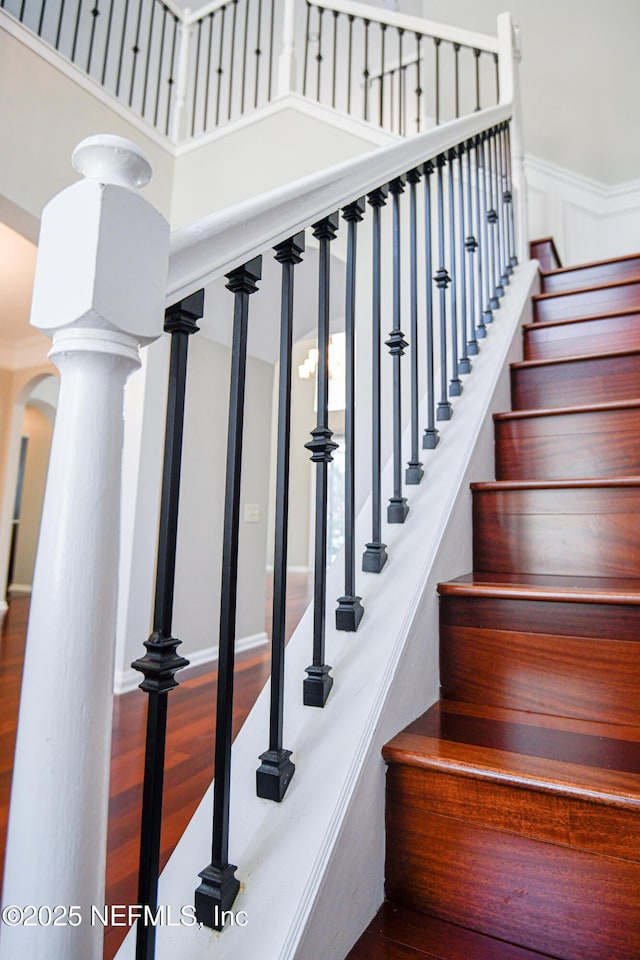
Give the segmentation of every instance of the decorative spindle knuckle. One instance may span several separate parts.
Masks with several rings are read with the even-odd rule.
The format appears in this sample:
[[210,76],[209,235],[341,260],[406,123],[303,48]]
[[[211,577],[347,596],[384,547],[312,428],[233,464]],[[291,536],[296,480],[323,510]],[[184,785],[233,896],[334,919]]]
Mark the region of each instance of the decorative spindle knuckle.
[[305,448],[312,452],[311,461],[317,463],[330,463],[333,459],[331,455],[333,451],[337,449],[338,445],[330,439],[334,435],[328,427],[318,426],[311,431],[312,440],[305,443]]
[[418,183],[422,175],[421,171],[417,168],[413,168],[406,174],[406,178],[409,183],[413,184]]
[[258,256],[245,264],[233,270],[225,276],[228,281],[225,287],[234,293],[241,293],[252,294],[258,289],[257,282],[261,279],[262,273],[262,257]]
[[339,214],[336,212],[329,215],[316,223],[312,224],[313,235],[316,239],[332,241],[336,237],[339,226]]
[[452,161],[456,159],[458,155],[458,150],[456,146],[450,148],[447,152],[447,160]]
[[131,667],[144,674],[144,680],[139,684],[140,689],[150,693],[164,693],[178,685],[174,675],[178,670],[188,666],[189,661],[175,652],[180,642],[177,638],[162,636],[158,631],[154,631],[144,645],[148,651],[145,655],[131,663]]
[[203,880],[195,892],[195,911],[197,921],[210,929],[221,930],[223,926],[223,915],[232,908],[241,884],[235,876],[236,865],[226,864],[222,869],[211,864],[197,875]]
[[380,207],[386,205],[388,193],[388,186],[383,185],[370,192],[367,196],[368,203],[373,207]]
[[361,197],[345,206],[342,211],[342,216],[346,222],[359,222],[363,220],[366,209],[365,197]]
[[389,184],[389,192],[394,196],[398,196],[404,192],[405,188],[405,177],[404,175],[393,179]]
[[434,282],[435,282],[438,289],[444,289],[446,290],[451,280],[450,276],[445,268],[440,268],[436,273],[433,278]]
[[390,332],[389,339],[384,343],[389,349],[390,356],[404,356],[404,351],[409,345],[407,341],[405,341],[403,333],[399,330],[394,330]]
[[442,153],[437,156],[436,161],[436,165],[438,168],[442,168],[446,166],[447,160],[444,153]]
[[289,263],[296,264],[302,261],[305,250],[305,233],[304,230],[292,237],[278,244],[274,247],[276,261],[283,263]]
[[196,322],[204,316],[204,288],[166,308],[165,312],[164,329],[167,333],[181,332],[191,334],[198,332],[199,328]]
[[427,160],[423,165],[423,173],[425,177],[429,177],[435,170],[434,164],[432,160]]
[[477,239],[473,236],[468,236],[464,242],[466,251],[474,252],[478,247]]
[[508,204],[512,202],[512,194],[509,189],[503,192],[503,199],[506,204]]
[[488,223],[495,224],[498,220],[498,216],[496,211],[492,207],[487,213],[487,219]]

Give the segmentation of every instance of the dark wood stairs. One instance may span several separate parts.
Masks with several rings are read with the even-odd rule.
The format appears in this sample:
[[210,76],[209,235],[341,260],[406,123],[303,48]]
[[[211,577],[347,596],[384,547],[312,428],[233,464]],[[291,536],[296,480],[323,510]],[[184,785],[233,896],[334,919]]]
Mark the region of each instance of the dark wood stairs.
[[524,361],[512,366],[512,411],[495,416],[496,482],[472,484],[474,573],[439,586],[441,700],[386,745],[387,779],[386,902],[347,960],[639,960],[640,942],[640,256],[563,269],[550,238],[531,245],[541,264],[542,293],[534,299],[534,322],[524,328]]

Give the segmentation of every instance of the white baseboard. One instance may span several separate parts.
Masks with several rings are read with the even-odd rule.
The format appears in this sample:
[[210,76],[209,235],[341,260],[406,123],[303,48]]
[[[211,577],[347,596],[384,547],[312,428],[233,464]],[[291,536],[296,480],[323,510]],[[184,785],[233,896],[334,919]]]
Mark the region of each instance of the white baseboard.
[[553,236],[564,266],[637,252],[640,245],[640,179],[612,186],[603,184],[531,155],[524,157],[528,194],[529,238]]
[[[114,694],[119,695],[136,689],[142,681],[141,675],[137,670],[129,669],[116,672],[114,679]],[[179,674],[184,677],[190,670],[205,664],[217,662],[217,647],[210,646],[186,655],[190,664]],[[261,632],[244,637],[236,641],[235,650],[237,654],[265,645],[270,641],[266,632]]]

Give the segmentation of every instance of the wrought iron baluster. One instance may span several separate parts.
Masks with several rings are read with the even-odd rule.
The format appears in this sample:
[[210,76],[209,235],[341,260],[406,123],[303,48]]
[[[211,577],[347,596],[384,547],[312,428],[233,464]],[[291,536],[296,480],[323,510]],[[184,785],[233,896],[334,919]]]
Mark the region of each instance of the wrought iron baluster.
[[398,52],[399,56],[398,77],[398,101],[399,123],[399,132],[402,137],[405,132],[404,107],[403,70],[403,40],[404,30],[401,28],[397,28],[398,38]]
[[416,86],[415,90],[416,98],[416,132],[421,132],[421,99],[423,92],[421,82],[421,78],[422,54],[421,49],[422,35],[416,32]]
[[213,27],[214,12],[209,13],[209,30],[208,47],[206,71],[205,92],[204,114],[203,125],[203,132],[207,132],[208,126],[209,98],[210,94],[210,81],[212,57]]
[[494,52],[493,57],[495,68],[496,97],[496,104],[499,104],[500,100],[499,79],[499,61],[498,54]]
[[153,32],[154,19],[156,7],[156,0],[152,0],[149,30],[147,45],[145,72],[141,110],[141,114],[144,118],[145,110],[148,85],[149,73]]
[[[465,145],[467,182],[466,199],[466,236],[464,245],[467,252],[467,263],[468,289],[469,295],[468,299],[469,321],[468,327],[469,337],[467,348],[468,354],[472,356],[479,353],[477,322],[477,316],[481,324],[481,317],[476,310],[475,259],[478,244],[474,233],[472,191],[471,153],[474,142],[471,138]],[[483,335],[487,334],[483,327]]]
[[504,269],[503,278],[507,284],[509,279],[513,272],[513,268],[510,262],[510,234],[509,211],[510,195],[508,185],[508,177],[506,151],[506,138],[507,122],[505,121],[500,125],[499,132],[499,142],[501,174],[502,219],[503,227],[502,235],[503,237],[503,265]]
[[440,38],[434,37],[435,55],[435,118],[436,126],[440,124],[440,48],[441,42]]
[[[147,652],[131,665],[145,676],[139,687],[148,693],[148,702],[137,903],[149,907],[154,916],[157,909],[168,692],[177,685],[175,673],[189,663],[176,652],[180,641],[172,636],[172,626],[178,519],[188,346],[189,336],[198,331],[197,321],[203,316],[204,291],[200,290],[166,310],[164,328],[171,336],[171,351],[165,434],[164,458],[156,576],[153,631],[144,645]],[[153,960],[155,945],[155,926],[140,921],[137,927],[136,960]]]
[[479,59],[482,52],[478,49],[474,49],[475,67],[475,79],[476,101],[475,112],[480,111],[481,107],[480,102],[480,82]]
[[405,482],[409,485],[418,484],[424,475],[423,465],[419,458],[419,367],[418,344],[418,290],[417,267],[417,231],[416,186],[421,176],[420,170],[414,168],[408,172],[410,220],[409,236],[410,240],[410,327],[411,357],[411,458],[408,463],[405,475]]
[[91,11],[92,21],[90,36],[86,70],[87,74],[90,74],[91,65],[95,38],[95,34],[97,23],[97,19],[101,12],[99,9],[99,2],[96,0],[95,5]]
[[449,420],[452,415],[452,406],[448,398],[447,385],[447,334],[446,311],[446,291],[451,279],[445,267],[445,234],[443,184],[443,169],[447,162],[444,154],[439,154],[436,160],[437,176],[438,211],[438,242],[439,268],[433,279],[440,293],[439,300],[440,335],[440,370],[441,390],[440,399],[437,409],[437,420]]
[[[64,15],[65,4],[65,0],[61,0],[60,9],[56,34],[55,48],[59,51],[60,44],[60,40]],[[125,15],[123,31],[126,27],[126,9],[128,5],[128,0],[125,9]]]
[[[121,78],[123,62],[126,34],[128,18],[129,0],[125,0],[125,4],[120,48],[117,75],[115,96],[119,96]],[[56,43],[56,48],[58,48],[64,8],[64,0],[61,5],[61,10]]]
[[275,0],[271,0],[270,22],[269,43],[269,57],[268,80],[268,88],[267,99],[269,103],[271,101],[272,93],[273,58],[274,42],[274,32],[275,10]]
[[459,97],[459,59],[460,43],[453,43],[454,57],[454,72],[455,80],[454,87],[455,109],[455,117],[459,118],[460,114]]
[[423,449],[433,449],[437,446],[439,439],[439,433],[435,425],[435,392],[434,359],[433,306],[432,275],[432,227],[431,204],[431,176],[435,169],[432,161],[428,161],[423,165],[424,183],[424,208],[425,242],[424,248],[425,260],[425,291],[426,313],[426,361],[428,412],[427,426],[424,432],[422,443]]
[[405,185],[404,177],[399,177],[392,180],[389,185],[389,191],[393,198],[393,245],[392,249],[393,261],[392,265],[393,275],[393,328],[386,343],[393,361],[393,494],[389,501],[387,512],[387,522],[392,523],[404,523],[409,511],[407,500],[402,495],[402,416],[401,359],[408,345],[401,330],[401,287],[400,196],[404,191]]
[[481,133],[476,136],[476,159],[480,188],[482,195],[482,242],[481,249],[483,260],[482,270],[484,281],[484,301],[483,322],[485,326],[493,321],[493,310],[498,304],[494,302],[491,292],[491,266],[488,221],[489,202],[487,190],[485,145],[486,133]]
[[301,262],[305,247],[304,231],[275,247],[277,261],[282,265],[280,347],[277,443],[275,526],[271,655],[270,720],[269,749],[260,755],[261,764],[256,773],[257,796],[278,802],[282,800],[295,770],[290,751],[283,748],[285,630],[286,620],[289,486],[290,463],[291,375],[293,321],[294,266]]
[[316,56],[317,67],[316,84],[316,99],[320,102],[321,78],[321,70],[323,58],[322,53],[322,31],[324,8],[319,7],[318,10],[318,50]]
[[466,152],[465,144],[461,143],[457,148],[458,160],[458,208],[459,228],[458,235],[460,239],[459,250],[459,268],[458,275],[460,283],[461,346],[462,346],[459,364],[459,372],[464,375],[471,372],[472,365],[468,355],[468,345],[473,335],[469,322],[469,311],[467,307],[467,285],[465,255],[465,221],[463,157]]
[[513,198],[512,161],[510,130],[510,120],[506,125],[506,148],[507,170],[508,198],[510,234],[510,254],[509,261],[511,266],[515,267],[518,263],[516,252],[515,217]]
[[215,123],[218,127],[220,114],[220,103],[222,83],[223,69],[222,65],[223,61],[223,48],[226,6],[221,8],[221,17],[218,56],[217,77],[216,108],[216,118]]
[[501,283],[503,287],[509,283],[509,275],[507,271],[507,260],[505,254],[505,243],[506,225],[504,195],[504,181],[502,139],[502,123],[495,128],[494,147],[496,175],[496,182],[498,217],[499,274]]
[[302,88],[303,95],[306,95],[307,87],[307,75],[308,57],[310,41],[310,21],[311,5],[308,0],[307,0],[306,11],[305,42],[303,76],[303,90]]
[[154,126],[157,126],[160,102],[160,94],[162,74],[165,57],[165,45],[166,27],[169,10],[163,6],[163,14],[161,35],[159,53],[159,60],[157,76],[154,117]]
[[228,101],[227,120],[231,118],[232,108],[233,86],[235,58],[237,19],[238,0],[232,0],[233,7],[232,28],[231,33],[229,69],[229,82]]
[[346,347],[345,370],[345,505],[344,509],[345,535],[345,584],[344,595],[338,599],[338,606],[336,610],[336,626],[338,630],[353,632],[357,629],[364,612],[360,597],[356,595],[355,584],[355,317],[356,279],[357,225],[362,221],[365,211],[365,202],[363,198],[345,206],[343,216],[348,225],[345,318],[345,339]]
[[387,191],[386,187],[381,187],[369,193],[367,199],[373,211],[372,238],[372,426],[372,533],[371,542],[367,543],[363,557],[363,571],[377,573],[381,571],[387,559],[386,546],[381,539],[381,245],[380,210],[386,203]]
[[[77,45],[79,30],[79,26],[81,17],[82,9],[82,0],[78,0],[78,5],[73,39],[71,55],[71,62],[75,64],[75,57]],[[142,8],[142,1],[141,6]]]
[[[42,0],[42,4],[40,14],[38,26],[37,35],[41,37],[43,25],[46,7],[46,0]],[[0,7],[4,7],[4,1],[0,6]],[[24,2],[23,5],[24,8]]]
[[167,98],[165,124],[165,134],[168,135],[171,116],[171,106],[172,94],[174,83],[173,77],[175,62],[176,45],[177,41],[178,18],[174,14],[173,19],[173,34],[171,48],[170,74],[167,83]]
[[245,0],[245,16],[243,42],[243,56],[242,61],[241,84],[240,115],[244,114],[245,97],[247,70],[248,39],[249,21],[250,0]]
[[500,279],[499,248],[497,197],[496,171],[494,158],[495,136],[495,131],[492,127],[487,136],[487,162],[490,202],[491,206],[488,215],[488,220],[491,226],[491,242],[493,267],[494,301],[493,306],[499,307],[499,299],[503,296],[504,292]]
[[312,440],[304,445],[311,453],[311,459],[316,465],[316,497],[315,530],[313,654],[313,662],[306,670],[307,676],[303,683],[303,700],[305,705],[324,707],[334,680],[329,673],[331,667],[325,663],[325,629],[328,477],[327,472],[333,450],[337,448],[328,425],[328,360],[330,305],[330,242],[334,240],[338,230],[339,220],[337,212],[313,225],[313,236],[320,241],[319,260],[318,334],[317,402],[318,422],[312,433]]
[[459,359],[458,326],[458,293],[456,254],[456,235],[454,189],[454,161],[457,156],[457,148],[451,148],[448,153],[449,164],[448,169],[449,219],[450,273],[451,323],[451,342],[452,378],[449,387],[449,396],[457,396],[462,393],[463,387],[459,377],[460,369]]
[[198,21],[197,37],[196,54],[194,76],[194,89],[192,113],[191,136],[194,136],[195,132],[198,101],[199,71],[202,27],[202,20]]
[[336,98],[336,81],[337,59],[337,24],[339,15],[339,11],[335,10],[333,12],[333,44],[332,67],[332,107],[335,108]]
[[369,33],[370,21],[364,18],[364,58],[363,81],[364,94],[363,115],[364,120],[368,122],[368,115],[369,105],[368,101],[369,93]]
[[347,113],[351,113],[351,96],[352,74],[353,36],[353,24],[355,17],[351,13],[348,17],[349,24],[348,33],[348,53],[347,76]]
[[379,79],[380,83],[379,90],[379,123],[381,127],[384,126],[384,87],[385,65],[385,48],[386,24],[380,24],[381,38],[381,56],[380,75]]
[[236,628],[238,549],[240,510],[240,496],[249,296],[257,290],[257,282],[261,277],[261,256],[227,274],[227,288],[234,293],[234,315],[231,357],[231,372],[223,537],[216,726],[212,861],[199,875],[202,881],[195,893],[196,918],[199,922],[212,929],[222,929],[224,913],[232,906],[239,888],[239,882],[235,875],[236,868],[228,859],[229,820],[235,636]]
[[131,79],[128,104],[131,107],[133,101],[133,97],[135,82],[135,78],[137,66],[138,55],[140,51],[139,45],[142,13],[143,7],[143,0],[140,0],[139,4],[136,30],[134,44],[132,49],[133,55],[133,60],[131,74]]
[[[254,108],[256,108],[258,103],[259,75],[262,51],[261,46],[262,7],[262,0],[258,0],[258,6],[256,32],[256,47],[254,53],[256,60],[255,67],[254,90]],[[248,16],[248,5],[247,7],[247,18]]]

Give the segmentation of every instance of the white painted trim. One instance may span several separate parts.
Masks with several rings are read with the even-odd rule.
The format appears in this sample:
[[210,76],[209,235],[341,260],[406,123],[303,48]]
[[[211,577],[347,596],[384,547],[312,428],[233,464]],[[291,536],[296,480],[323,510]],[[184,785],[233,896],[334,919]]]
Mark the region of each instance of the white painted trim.
[[312,0],[313,5],[355,16],[371,21],[385,24],[403,29],[409,32],[417,32],[469,47],[498,53],[498,40],[494,37],[410,15],[382,9],[348,0]]
[[181,157],[221,139],[227,135],[288,109],[295,109],[315,119],[328,123],[333,127],[362,138],[376,146],[385,146],[403,139],[399,136],[358,118],[346,114],[296,93],[292,92],[275,98],[267,104],[217,128],[180,144],[175,149],[175,157]]
[[525,154],[525,166],[528,178],[532,179],[545,177],[552,179],[559,185],[574,192],[583,206],[595,213],[599,214],[626,209],[630,206],[640,206],[640,178],[615,185],[607,185],[530,154]]
[[17,40],[42,59],[117,114],[134,127],[142,134],[167,151],[171,156],[175,156],[175,146],[171,141],[110,93],[97,82],[87,75],[77,66],[66,59],[53,48],[42,40],[0,8],[0,28]]
[[32,592],[32,584],[15,583],[11,583],[8,588],[8,593],[12,595],[21,595],[30,596]]
[[[180,673],[180,677],[185,677],[196,667],[217,662],[218,656],[218,647],[211,646],[185,655],[190,663]],[[116,671],[114,678],[114,694],[118,695],[130,692],[137,688],[141,682],[141,676],[139,672],[132,669]],[[234,647],[236,655],[243,652],[266,645],[269,641],[268,635],[264,631],[238,639]]]
[[509,118],[511,114],[510,104],[504,104],[446,123],[435,129],[398,142],[315,173],[204,218],[172,234],[167,297],[167,305],[174,302],[250,259],[367,192],[476,134]]

